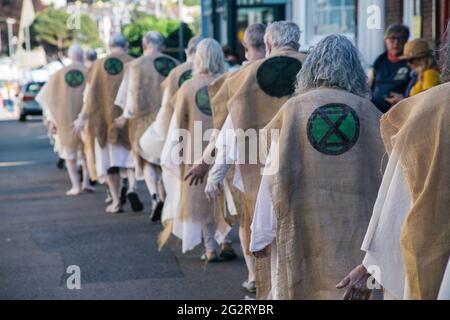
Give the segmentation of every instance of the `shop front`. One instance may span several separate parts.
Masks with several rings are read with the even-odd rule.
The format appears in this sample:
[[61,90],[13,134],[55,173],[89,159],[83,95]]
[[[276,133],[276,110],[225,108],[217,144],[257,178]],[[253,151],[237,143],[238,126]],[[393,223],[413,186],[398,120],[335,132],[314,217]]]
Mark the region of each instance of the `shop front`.
[[235,52],[243,59],[244,55],[244,49],[241,44],[243,39],[244,32],[248,25],[255,23],[262,23],[267,24],[274,21],[285,20],[287,16],[286,13],[288,0],[202,0],[202,20],[203,18],[202,32],[204,36],[213,37],[219,41],[223,45]]

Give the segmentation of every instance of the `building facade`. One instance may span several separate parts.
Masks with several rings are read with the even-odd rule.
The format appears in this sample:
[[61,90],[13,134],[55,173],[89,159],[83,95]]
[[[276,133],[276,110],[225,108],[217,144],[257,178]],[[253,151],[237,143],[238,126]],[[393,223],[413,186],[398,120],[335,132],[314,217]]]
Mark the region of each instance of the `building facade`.
[[325,36],[331,33],[341,33],[349,37],[358,47],[363,55],[365,66],[371,64],[378,55],[384,51],[384,31],[387,26],[393,23],[402,23],[407,25],[411,28],[412,38],[424,37],[434,46],[438,46],[450,15],[450,0],[202,0],[202,32],[204,36],[215,37],[222,45],[230,47],[242,57],[243,51],[241,44],[244,30],[249,24],[259,22],[266,23],[278,20],[291,20],[298,24],[303,32],[301,42],[302,50],[306,51]]

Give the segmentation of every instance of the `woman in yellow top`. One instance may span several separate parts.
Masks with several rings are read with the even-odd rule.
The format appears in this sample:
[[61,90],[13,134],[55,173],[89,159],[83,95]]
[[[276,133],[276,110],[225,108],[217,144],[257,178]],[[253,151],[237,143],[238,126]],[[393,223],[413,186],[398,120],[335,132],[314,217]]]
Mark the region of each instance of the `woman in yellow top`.
[[403,56],[399,59],[407,60],[410,67],[413,71],[412,79],[404,95],[392,93],[390,97],[386,98],[386,100],[393,104],[397,103],[405,98],[414,96],[431,88],[440,84],[440,74],[438,70],[437,65],[427,41],[420,39],[416,39],[408,42],[405,46]]

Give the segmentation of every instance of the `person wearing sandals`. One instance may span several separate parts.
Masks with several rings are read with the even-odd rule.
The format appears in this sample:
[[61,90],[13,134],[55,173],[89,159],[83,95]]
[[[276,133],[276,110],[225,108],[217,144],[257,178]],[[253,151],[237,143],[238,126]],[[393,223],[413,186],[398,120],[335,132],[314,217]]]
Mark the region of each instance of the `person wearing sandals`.
[[[82,148],[82,141],[73,131],[72,124],[82,109],[83,103],[83,98],[82,94],[86,84],[86,68],[83,63],[83,50],[77,45],[73,45],[69,50],[68,54],[73,63],[54,74],[40,92],[36,99],[45,108],[47,119],[52,131],[56,134],[56,138],[59,146],[57,150],[59,157],[65,161],[68,173],[72,186],[70,190],[66,192],[66,195],[71,196],[79,195],[82,191],[89,192],[94,191],[89,182],[89,175],[84,157],[81,152]],[[78,173],[78,162],[80,161],[83,169],[82,180],[81,184]]]
[[[247,279],[243,282],[242,287],[247,291],[251,293],[256,293],[255,272],[255,259],[249,250],[251,215],[245,203],[244,195],[241,190],[234,186],[232,180],[236,169],[228,171],[228,166],[224,166],[227,172],[217,170],[209,174],[210,178],[215,181],[223,181],[226,174],[231,193],[231,197],[225,197],[227,202],[227,208],[236,207],[239,226],[239,237],[248,272]],[[236,71],[227,73],[209,86],[209,90],[212,106],[214,127],[219,130],[226,131],[224,124],[229,114],[227,107],[229,96],[229,89],[232,78],[240,71]],[[256,23],[249,26],[244,33],[244,43],[246,60],[240,70],[243,70],[253,63],[264,58],[266,53],[264,38],[266,27],[264,24]],[[193,167],[186,176],[192,183],[202,180],[207,176],[211,166],[207,164],[207,153],[206,151],[203,163]],[[219,139],[215,138],[210,142],[216,150],[219,158],[224,149],[222,145],[227,143],[221,138]],[[223,247],[221,255],[225,255],[235,256],[234,251],[227,251],[233,248]],[[217,134],[223,137],[224,133]]]
[[213,263],[221,261],[218,255],[219,244],[216,239],[225,239],[230,229],[224,220],[223,207],[220,202],[209,202],[204,192],[204,183],[193,185],[183,179],[188,170],[201,158],[207,143],[203,137],[212,127],[212,114],[208,92],[208,85],[224,73],[224,56],[220,45],[215,39],[204,39],[198,44],[194,62],[194,70],[192,79],[185,81],[174,97],[174,111],[169,127],[167,139],[164,146],[161,158],[162,166],[171,171],[180,181],[180,195],[179,208],[172,219],[167,223],[160,239],[160,248],[164,245],[171,233],[182,240],[182,253],[190,251],[203,242],[206,253],[205,259],[207,263]]
[[94,136],[95,169],[99,182],[106,182],[112,198],[112,203],[107,206],[105,212],[110,213],[122,213],[122,205],[120,197],[120,185],[121,177],[128,177],[129,187],[128,198],[134,211],[143,211],[143,206],[136,192],[136,180],[134,172],[134,162],[131,154],[127,128],[117,128],[114,124],[114,120],[122,115],[122,110],[114,102],[128,64],[134,59],[127,54],[128,46],[126,38],[122,35],[117,35],[112,38],[110,45],[111,53],[107,56],[94,62],[87,75],[87,89],[85,93],[85,103],[81,112],[74,124],[74,130],[80,134],[85,129],[86,125],[94,130],[88,133]]
[[144,35],[142,42],[144,50],[144,55],[129,64],[127,72],[124,77],[116,99],[116,104],[123,109],[123,115],[115,120],[115,126],[121,128],[128,124],[128,133],[132,148],[133,156],[135,160],[135,169],[137,178],[145,180],[146,185],[151,197],[152,205],[151,216],[159,215],[156,211],[161,212],[162,210],[164,197],[161,186],[161,169],[159,165],[159,159],[154,157],[148,156],[141,148],[139,142],[142,136],[150,125],[155,121],[157,114],[161,106],[163,93],[161,85],[172,69],[176,67],[178,63],[175,59],[162,53],[164,46],[164,38],[159,32],[151,31]]

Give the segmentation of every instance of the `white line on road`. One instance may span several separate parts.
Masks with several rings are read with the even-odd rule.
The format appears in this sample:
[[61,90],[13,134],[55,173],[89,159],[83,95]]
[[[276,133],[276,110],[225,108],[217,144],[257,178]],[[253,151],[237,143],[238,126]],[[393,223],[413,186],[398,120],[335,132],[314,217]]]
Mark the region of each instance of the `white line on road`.
[[36,164],[38,162],[30,161],[18,161],[14,162],[0,162],[0,167],[11,167],[24,166]]

